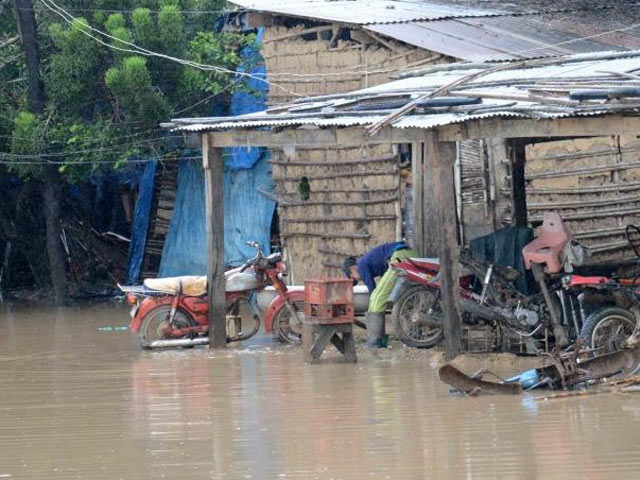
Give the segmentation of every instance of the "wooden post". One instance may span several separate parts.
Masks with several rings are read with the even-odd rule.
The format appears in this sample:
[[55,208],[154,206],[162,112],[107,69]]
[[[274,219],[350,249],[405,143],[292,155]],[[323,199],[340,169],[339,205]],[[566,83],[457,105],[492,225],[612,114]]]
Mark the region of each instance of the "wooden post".
[[203,162],[205,185],[206,229],[207,243],[207,270],[209,313],[209,346],[213,348],[225,347],[227,342],[226,323],[225,292],[224,263],[224,216],[223,193],[223,161],[221,148],[211,148],[210,134],[202,133]]
[[445,355],[447,359],[452,359],[460,353],[462,332],[460,315],[458,307],[459,289],[458,249],[456,211],[456,202],[454,184],[454,173],[453,169],[456,156],[456,144],[452,142],[441,142],[438,137],[437,131],[428,131],[425,144],[426,171],[431,171],[435,217],[433,222],[434,236],[438,239],[440,264],[440,279],[442,303],[442,308],[444,316]]
[[440,218],[436,210],[436,206],[434,187],[434,178],[435,172],[429,164],[429,156],[434,147],[427,143],[423,143],[423,173],[422,186],[423,190],[422,197],[422,214],[423,228],[422,226],[423,241],[421,253],[426,256],[431,257],[438,257],[440,241],[439,236],[441,232],[440,225]]
[[424,248],[423,235],[423,187],[424,169],[423,160],[423,144],[420,142],[414,142],[412,145],[412,177],[413,183],[412,187],[413,195],[413,213],[414,227],[412,247],[424,255],[423,246]]
[[526,193],[525,178],[526,142],[522,139],[510,139],[508,142],[510,157],[511,183],[511,187],[513,203],[513,225],[519,227],[527,227],[527,221]]

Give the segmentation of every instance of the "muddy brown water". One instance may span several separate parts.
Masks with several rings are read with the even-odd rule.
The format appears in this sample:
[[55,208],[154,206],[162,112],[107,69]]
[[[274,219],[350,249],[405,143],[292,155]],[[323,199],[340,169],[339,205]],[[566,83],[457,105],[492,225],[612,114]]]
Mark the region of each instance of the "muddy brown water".
[[[135,339],[128,331],[101,331],[100,327],[126,325],[127,311],[116,305],[59,309],[24,309],[0,306],[0,479],[369,479],[423,479],[432,478],[501,479],[640,478],[640,395],[604,395],[537,402],[531,396],[456,398],[436,379],[435,353],[411,350],[394,343],[392,350],[375,357],[361,350],[358,364],[343,364],[332,360],[315,366],[302,363],[299,349],[275,345],[267,335],[216,353],[203,348],[156,352],[140,352]],[[504,373],[514,373],[525,365],[516,359],[493,365]],[[462,367],[468,371],[482,362],[475,360]]]

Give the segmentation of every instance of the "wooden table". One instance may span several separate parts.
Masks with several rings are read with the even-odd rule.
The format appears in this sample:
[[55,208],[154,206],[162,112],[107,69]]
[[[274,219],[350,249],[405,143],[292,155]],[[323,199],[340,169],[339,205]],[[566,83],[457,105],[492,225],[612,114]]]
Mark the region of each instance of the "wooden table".
[[333,323],[329,324],[311,323],[304,323],[303,328],[302,335],[304,356],[304,360],[309,363],[314,363],[318,361],[323,352],[330,342],[342,353],[346,362],[354,363],[357,362],[357,358],[353,333],[353,323]]

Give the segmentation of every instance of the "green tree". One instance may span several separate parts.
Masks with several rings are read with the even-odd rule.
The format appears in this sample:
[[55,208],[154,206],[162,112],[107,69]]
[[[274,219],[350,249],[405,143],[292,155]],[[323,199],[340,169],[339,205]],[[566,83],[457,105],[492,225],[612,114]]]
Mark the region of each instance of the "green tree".
[[[53,164],[64,182],[80,182],[95,170],[117,167],[133,156],[151,156],[162,150],[167,134],[157,126],[174,115],[200,116],[211,114],[212,105],[242,86],[231,73],[240,63],[239,50],[254,40],[254,36],[214,31],[216,20],[228,7],[223,0],[67,0],[62,6],[74,19],[68,23],[48,1],[34,0],[40,63],[39,69],[44,87],[44,107],[41,113],[29,108],[27,70],[23,47],[17,39],[17,16],[12,2],[0,0],[0,161],[0,180],[3,171],[17,174],[28,184],[46,184],[48,168]],[[0,203],[0,227],[8,224],[21,214],[15,201]],[[219,68],[195,68],[194,64],[212,65]],[[8,237],[7,229],[1,228],[0,239]],[[176,57],[185,61],[176,61],[165,57]]]

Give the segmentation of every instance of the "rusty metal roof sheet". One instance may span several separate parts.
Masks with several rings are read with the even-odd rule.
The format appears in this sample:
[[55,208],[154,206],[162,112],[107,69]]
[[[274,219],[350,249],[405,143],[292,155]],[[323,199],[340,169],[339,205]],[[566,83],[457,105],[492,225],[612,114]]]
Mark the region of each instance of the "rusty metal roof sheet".
[[417,20],[434,20],[447,18],[482,17],[505,14],[504,10],[477,8],[465,5],[457,5],[419,0],[282,0],[278,1],[270,0],[230,0],[235,4],[245,9],[268,13],[285,15],[323,21],[362,25],[375,24],[387,24],[400,23]]
[[431,21],[415,21],[400,25],[394,24],[370,25],[365,28],[380,34],[429,50],[466,60],[476,61],[483,60],[492,60],[496,61],[557,56],[576,53],[618,50],[640,49],[640,25],[617,25],[619,31],[608,33],[598,26],[597,22],[578,16],[571,11],[549,15],[506,16],[483,18],[466,18]]
[[[640,50],[632,52],[611,52],[607,54],[584,54],[569,56],[561,60],[547,59],[528,62],[528,66],[514,65],[508,69],[488,72],[456,86],[441,97],[434,97],[440,104],[423,102],[415,110],[390,123],[393,128],[428,128],[489,117],[558,118],[622,113],[636,116],[640,115],[640,78],[627,73],[640,70]],[[180,131],[199,132],[215,130],[310,126],[327,127],[368,126],[376,123],[405,103],[466,77],[472,73],[493,68],[495,64],[474,64],[447,64],[448,70],[412,77],[346,94],[302,99],[290,104],[262,112],[235,117],[180,119],[174,120],[173,128]],[[576,97],[577,92],[587,92],[585,97]],[[461,98],[470,101],[460,103]]]
[[477,7],[477,2],[469,0],[431,2],[424,0],[286,0],[276,2],[272,0],[232,0],[239,6],[251,10],[328,22],[358,25],[367,30],[422,48],[464,60],[507,60],[545,57],[584,52],[640,49],[640,3],[610,1],[606,3],[594,1],[583,5],[570,0],[564,0],[527,2],[525,6],[510,2],[505,3],[497,2],[482,3],[483,7]]

